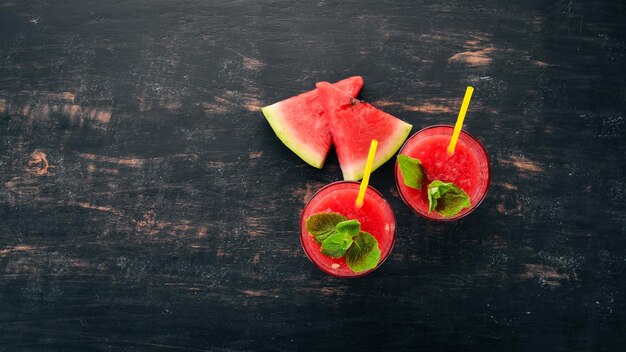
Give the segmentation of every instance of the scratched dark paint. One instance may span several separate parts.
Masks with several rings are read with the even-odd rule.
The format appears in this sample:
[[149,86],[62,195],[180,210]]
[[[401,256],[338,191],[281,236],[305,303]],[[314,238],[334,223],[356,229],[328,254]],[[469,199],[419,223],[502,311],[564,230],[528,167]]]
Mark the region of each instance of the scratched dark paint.
[[[373,350],[620,350],[625,344],[626,192],[626,26],[624,1],[355,1],[302,3],[293,1],[12,1],[0,1],[0,351],[124,351]],[[366,79],[361,97],[415,125],[414,130],[436,123],[453,123],[466,84],[476,88],[466,127],[486,145],[492,161],[493,184],[487,198],[474,214],[455,224],[435,224],[413,216],[398,197],[389,164],[374,173],[372,183],[392,202],[399,225],[395,250],[381,269],[359,280],[339,280],[324,275],[308,262],[300,246],[297,233],[300,209],[315,190],[341,176],[334,156],[321,171],[309,167],[280,143],[257,109],[307,89],[319,80],[337,80],[356,73]]]

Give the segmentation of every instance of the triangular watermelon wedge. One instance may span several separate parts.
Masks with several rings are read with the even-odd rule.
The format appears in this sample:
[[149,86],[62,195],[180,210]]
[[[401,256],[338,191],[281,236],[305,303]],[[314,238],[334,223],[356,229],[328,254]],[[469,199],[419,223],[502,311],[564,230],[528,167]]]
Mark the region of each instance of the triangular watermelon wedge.
[[320,82],[316,84],[319,94],[319,98],[324,109],[329,123],[333,142],[337,153],[340,166],[345,180],[358,180],[362,179],[371,141],[375,138],[379,142],[372,171],[376,169],[392,157],[402,145],[407,138],[412,128],[411,125],[364,102],[354,98],[327,82]]
[[[324,113],[324,109],[319,101],[317,89],[309,91],[262,108],[262,111],[275,133],[283,143],[307,163],[317,168],[322,168],[331,146],[332,142],[328,123]],[[339,81],[332,85],[350,97],[356,97],[363,85],[363,79],[359,75]]]

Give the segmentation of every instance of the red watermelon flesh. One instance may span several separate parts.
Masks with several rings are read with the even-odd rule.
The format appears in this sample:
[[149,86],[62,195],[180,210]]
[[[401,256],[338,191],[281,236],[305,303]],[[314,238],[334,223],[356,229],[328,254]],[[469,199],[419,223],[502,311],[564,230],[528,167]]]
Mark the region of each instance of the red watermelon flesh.
[[379,167],[393,156],[402,145],[410,133],[412,126],[405,122],[372,106],[366,102],[358,100],[327,82],[321,82],[316,84],[319,94],[319,99],[327,116],[328,122],[342,172],[345,180],[358,180],[362,179],[371,141],[375,138],[379,142],[372,171]]
[[[322,168],[331,146],[332,141],[328,123],[322,106],[318,98],[318,89],[309,91],[262,108],[262,111],[275,133],[285,145],[309,164],[317,168]],[[359,76],[355,76],[337,82],[332,85],[350,97],[356,97],[363,85],[363,79]]]

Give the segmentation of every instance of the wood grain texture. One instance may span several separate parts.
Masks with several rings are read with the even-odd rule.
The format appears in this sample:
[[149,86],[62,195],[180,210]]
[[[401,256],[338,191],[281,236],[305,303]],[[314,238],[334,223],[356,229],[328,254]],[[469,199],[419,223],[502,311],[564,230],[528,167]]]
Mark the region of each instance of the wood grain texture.
[[[275,1],[50,1],[0,1],[0,347],[0,351],[247,351],[322,350],[619,351],[626,342],[625,270],[626,256],[626,4],[622,1]],[[317,80],[331,81],[358,74],[366,81],[360,97],[414,125],[414,131],[431,124],[453,123],[467,84],[476,88],[465,127],[485,144],[492,162],[492,186],[479,210],[455,224],[438,224],[415,217],[396,194],[391,164],[373,173],[371,183],[385,195],[397,213],[397,243],[388,261],[374,273],[355,281],[327,277],[309,262],[299,244],[298,223],[302,206],[318,188],[342,177],[334,155],[321,171],[309,167],[279,142],[258,108],[311,88]]]

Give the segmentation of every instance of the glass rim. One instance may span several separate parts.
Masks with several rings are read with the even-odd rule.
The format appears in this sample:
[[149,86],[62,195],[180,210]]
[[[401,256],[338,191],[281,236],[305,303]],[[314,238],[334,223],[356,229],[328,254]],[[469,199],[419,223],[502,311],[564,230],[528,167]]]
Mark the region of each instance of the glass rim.
[[[452,222],[463,218],[473,212],[483,201],[485,199],[490,187],[491,179],[491,165],[487,151],[483,144],[475,137],[465,130],[461,130],[461,134],[469,138],[479,146],[480,150],[484,154],[487,165],[487,169],[486,186],[484,191],[478,200],[466,211],[454,217],[433,217],[419,211],[406,199],[401,189],[398,172],[399,172],[399,167],[397,159],[396,157],[394,168],[394,176],[397,190],[402,200],[415,214],[428,220],[440,222]],[[418,131],[408,138],[397,153],[400,154],[411,141],[415,137],[429,130],[437,128],[445,128],[454,129],[454,125],[439,124],[426,127]]]
[[354,273],[354,275],[343,275],[331,272],[331,270],[321,266],[313,259],[304,243],[302,227],[305,220],[304,215],[311,201],[323,191],[329,188],[344,184],[351,184],[360,185],[360,182],[342,180],[344,181],[336,181],[324,186],[314,193],[305,205],[300,216],[299,228],[301,246],[310,262],[311,262],[320,270],[326,274],[338,278],[350,279],[362,277],[378,269],[389,257],[395,245],[397,230],[397,224],[395,214],[391,206],[382,194],[372,186],[368,185],[367,190],[371,190],[378,195],[390,212],[394,227],[392,234],[391,243],[387,252],[383,258],[382,256],[375,268],[359,273]]

